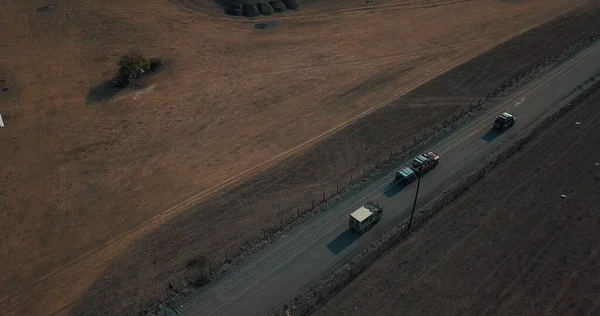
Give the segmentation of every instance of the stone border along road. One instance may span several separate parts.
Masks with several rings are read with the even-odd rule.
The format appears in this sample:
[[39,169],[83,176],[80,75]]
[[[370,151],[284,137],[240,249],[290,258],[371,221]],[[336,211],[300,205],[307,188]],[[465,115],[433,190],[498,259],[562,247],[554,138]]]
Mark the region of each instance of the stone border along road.
[[[328,225],[334,220],[343,215],[343,220],[340,225],[347,222],[347,216],[348,208],[344,207],[339,207],[325,214],[321,214],[319,219],[310,219],[314,222],[302,231],[299,229],[291,235],[284,239],[283,238],[272,245],[275,249],[268,253],[262,258],[253,258],[255,262],[246,266],[240,270],[249,269],[253,269],[252,273],[242,271],[229,275],[227,280],[222,280],[221,284],[213,284],[207,287],[212,289],[203,289],[203,293],[197,296],[191,297],[184,303],[185,307],[180,311],[184,314],[197,312],[203,309],[209,305],[214,305],[215,308],[210,307],[210,311],[204,311],[203,315],[211,315],[229,304],[226,308],[239,308],[238,312],[243,311],[247,313],[252,311],[246,310],[249,306],[238,306],[245,303],[242,295],[246,297],[250,296],[253,302],[255,303],[256,295],[271,295],[267,298],[263,297],[259,299],[266,299],[273,304],[277,304],[279,300],[284,301],[283,297],[289,297],[294,295],[289,291],[297,291],[291,288],[301,287],[304,282],[302,280],[307,279],[308,281],[318,279],[318,276],[307,276],[302,279],[296,280],[296,284],[285,283],[292,280],[284,280],[291,277],[300,270],[305,273],[304,269],[311,264],[305,265],[297,262],[307,260],[312,261],[343,260],[341,259],[333,259],[319,247],[316,248],[311,246],[318,241],[322,241],[323,237],[339,226],[338,224],[326,231],[321,235],[313,234],[309,231],[307,236],[302,237],[301,235],[312,227],[324,223]],[[545,97],[552,99],[552,105],[560,101],[554,99],[563,97],[567,94],[566,90],[572,87],[570,84],[576,79],[579,84],[594,73],[589,73],[592,69],[587,65],[577,73],[571,74],[574,68],[581,67],[580,64],[584,62],[599,62],[595,59],[589,60],[593,54],[597,54],[600,50],[600,45],[597,43],[583,52],[553,69],[543,77],[538,79],[522,92],[511,100],[498,106],[494,111],[483,115],[480,118],[466,126],[458,132],[450,136],[440,143],[444,145],[436,151],[440,153],[444,153],[467,140],[465,139],[477,140],[478,138],[471,137],[474,133],[489,125],[488,121],[493,119],[497,112],[517,108],[525,98],[535,98],[538,93],[552,85],[561,85],[559,92],[551,91],[546,91]],[[380,184],[379,186],[365,195],[355,197],[365,197],[360,200],[367,200],[368,195],[372,195],[371,200],[377,192],[381,196],[381,189],[386,186],[389,179],[383,178],[370,187]],[[528,110],[531,111],[539,111],[530,114],[536,118],[548,110],[544,102],[538,102],[539,107]],[[321,270],[334,268],[338,263],[330,263],[320,262],[326,265],[319,267],[310,273],[317,274],[321,274],[328,271]],[[567,75],[574,77],[567,84],[558,82],[558,79]],[[280,267],[295,259],[294,266],[285,268],[285,273],[282,274]],[[282,250],[281,248],[293,241],[291,247],[297,246],[302,249],[291,250],[293,249]],[[248,292],[249,289],[255,286],[258,282],[267,283],[267,285],[261,285],[261,289]],[[494,146],[483,145],[484,149],[479,149],[481,154],[485,154],[488,150],[492,151]],[[288,255],[284,256],[275,254],[275,252],[280,250],[284,252],[293,251]],[[362,243],[374,239],[372,234],[371,236],[363,237]],[[308,247],[312,247],[304,256],[298,257],[300,253],[305,251]],[[449,176],[444,174],[436,173],[434,169],[435,176],[443,178]],[[223,286],[231,282],[233,277],[234,284],[223,290]],[[397,200],[406,197],[406,195],[399,195],[394,198]],[[308,238],[309,245],[299,245]],[[379,229],[373,229],[383,234],[382,230],[387,223]],[[394,214],[390,214],[387,222],[393,219]],[[279,273],[278,279],[271,275],[275,273]],[[314,231],[322,232],[326,229],[315,229]],[[277,256],[267,261],[273,253]],[[260,262],[264,262],[262,266],[254,267]],[[246,286],[240,284],[245,282],[252,283]],[[277,260],[281,260],[286,260],[278,265]],[[235,283],[237,277],[242,278],[239,282]],[[349,256],[352,252],[347,251],[345,256]],[[261,304],[253,304],[257,309]],[[283,283],[287,289],[280,287],[283,285],[278,283]],[[451,142],[460,139],[460,141],[451,144]],[[265,273],[262,277],[257,272]],[[526,108],[521,108],[520,111],[527,110]],[[261,272],[262,268],[269,269]],[[279,294],[279,298],[272,297]],[[459,160],[465,158],[458,156]],[[267,281],[261,281],[268,277]],[[270,291],[276,291],[273,293],[267,293]],[[517,124],[517,131],[520,127]],[[234,294],[237,290],[240,293]],[[560,93],[559,97],[555,93]],[[354,248],[359,247],[354,244]],[[323,219],[325,217],[332,219]],[[263,306],[267,308],[271,306]],[[594,65],[594,68],[599,65]]]
[[[323,202],[318,202],[312,210],[305,213],[291,222],[284,225],[282,229],[276,229],[264,239],[235,256],[212,271],[200,288],[216,281],[234,267],[246,263],[250,257],[257,253],[287,232],[297,227],[313,216],[330,208],[334,204],[353,192],[364,190],[370,182],[388,171],[392,168],[443,137],[449,131],[459,127],[485,107],[489,100],[506,96],[508,92],[512,91],[539,73],[561,62],[570,55],[578,52],[588,44],[596,40],[600,35],[600,29],[585,35],[580,40],[550,57],[538,66],[533,68],[527,73],[514,80],[512,84],[503,88],[499,88],[484,98],[484,102],[473,107],[465,113],[460,113],[458,119],[447,126],[438,128],[430,135],[417,142],[412,147],[395,154],[393,158],[371,169],[369,173],[354,182],[347,184],[337,192],[328,197]],[[161,315],[161,313],[174,313],[164,304],[175,305],[186,298],[193,289],[186,288],[171,296],[166,300],[158,303],[149,311],[141,312],[145,315]]]
[[[557,120],[600,88],[600,73],[594,77],[589,79],[587,83],[574,91],[577,95],[568,101],[564,101],[560,107],[536,122],[533,126],[529,127],[518,139],[506,144],[502,148],[482,159],[478,167],[454,183],[451,187],[416,211],[412,230],[416,229],[470,187],[482,179],[496,167],[505,161],[529,142],[552,123]],[[347,263],[328,276],[321,279],[314,285],[287,303],[282,307],[271,313],[273,315],[285,315],[288,310],[293,315],[306,315],[315,311],[317,307],[325,303],[355,278],[380,256],[407,236],[406,227],[409,221],[406,219],[401,223],[397,225],[369,245],[369,247],[360,251]]]

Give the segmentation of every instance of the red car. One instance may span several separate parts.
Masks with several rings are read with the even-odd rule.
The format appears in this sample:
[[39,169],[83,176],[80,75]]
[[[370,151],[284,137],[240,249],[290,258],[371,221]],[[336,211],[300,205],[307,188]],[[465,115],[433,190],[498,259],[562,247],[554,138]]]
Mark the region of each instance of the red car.
[[422,175],[430,171],[438,165],[439,161],[439,157],[436,153],[432,152],[427,152],[429,153],[424,153],[414,158],[414,159],[411,165],[412,169]]

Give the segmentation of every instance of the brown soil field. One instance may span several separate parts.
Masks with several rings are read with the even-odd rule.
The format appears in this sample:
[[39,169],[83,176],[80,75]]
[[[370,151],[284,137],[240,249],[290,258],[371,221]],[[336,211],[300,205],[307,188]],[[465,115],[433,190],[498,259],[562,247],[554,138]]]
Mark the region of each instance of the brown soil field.
[[[401,145],[401,140],[492,90],[600,25],[597,2],[563,0],[541,1],[383,1],[341,5],[332,1],[306,2],[300,11],[277,14],[278,28],[257,31],[250,20],[226,17],[211,1],[145,1],[143,5],[113,0],[100,2],[67,0],[56,2],[57,12],[37,12],[38,1],[22,1],[1,4],[0,22],[3,38],[0,48],[0,110],[6,126],[0,133],[0,312],[4,315],[68,314],[78,301],[87,307],[77,313],[104,314],[128,313],[162,295],[169,282],[179,290],[187,278],[198,274],[190,260],[223,256],[224,250],[238,247],[278,219],[372,162],[372,158]],[[105,84],[116,72],[116,62],[123,53],[133,49],[168,61],[167,69],[142,81],[143,85],[115,93]],[[481,61],[412,94],[412,99],[397,99],[416,87],[459,63],[584,3],[579,9],[552,23],[553,31],[532,33],[519,47],[505,47]],[[366,111],[391,103],[395,106],[369,116],[380,129],[364,126],[321,146],[307,147]],[[232,191],[224,190],[289,156],[303,151],[307,154],[287,162]],[[372,139],[388,139],[377,155],[364,157],[356,153],[380,144]],[[220,192],[219,199],[203,202]],[[408,123],[397,126],[400,117]]]
[[486,177],[433,217],[429,222],[387,253],[320,309],[317,315],[600,315],[600,303],[600,161],[600,91],[577,106]]

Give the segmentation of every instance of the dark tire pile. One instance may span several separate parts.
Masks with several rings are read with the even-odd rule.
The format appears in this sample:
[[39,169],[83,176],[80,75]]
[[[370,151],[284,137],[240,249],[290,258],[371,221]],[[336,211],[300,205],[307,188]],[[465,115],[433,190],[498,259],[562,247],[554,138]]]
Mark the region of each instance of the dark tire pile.
[[268,16],[276,12],[283,12],[287,10],[295,10],[299,9],[299,2],[296,0],[272,0],[267,2],[267,0],[247,1],[237,1],[231,4],[225,9],[225,13],[229,15],[236,16],[257,17],[255,16],[263,15]]

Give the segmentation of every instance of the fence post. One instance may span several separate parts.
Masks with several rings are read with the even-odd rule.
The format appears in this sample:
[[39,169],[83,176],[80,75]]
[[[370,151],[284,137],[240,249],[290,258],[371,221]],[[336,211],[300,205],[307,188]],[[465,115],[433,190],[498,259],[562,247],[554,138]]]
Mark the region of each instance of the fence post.
[[339,192],[339,184],[336,184],[336,194],[340,193]]
[[314,208],[315,199],[313,198],[312,202],[312,206],[311,209],[315,209]]
[[323,200],[322,200],[324,203],[325,199],[325,192],[323,192]]

